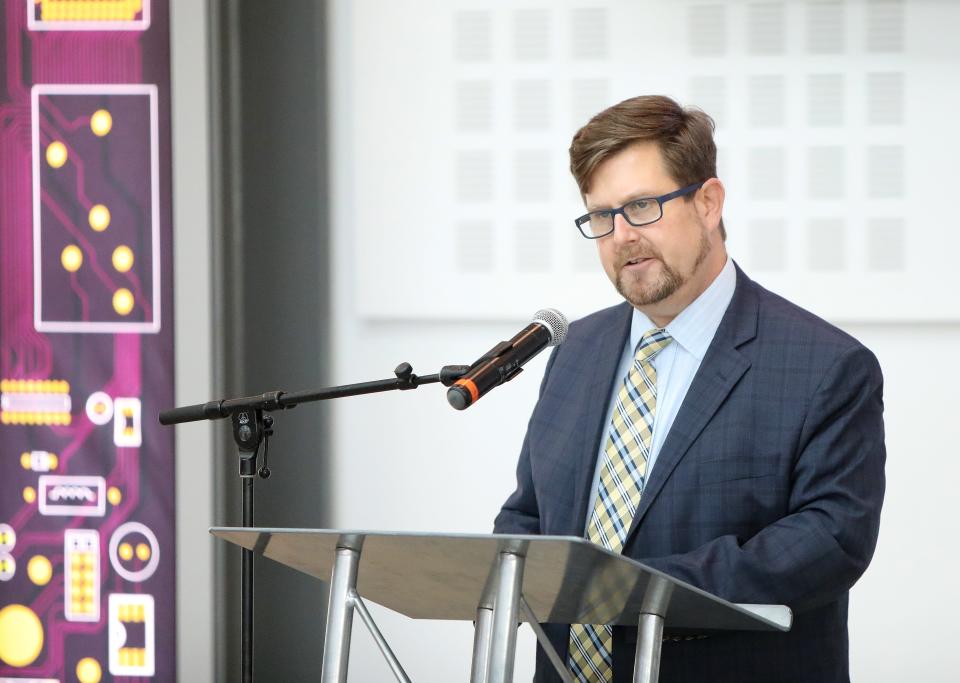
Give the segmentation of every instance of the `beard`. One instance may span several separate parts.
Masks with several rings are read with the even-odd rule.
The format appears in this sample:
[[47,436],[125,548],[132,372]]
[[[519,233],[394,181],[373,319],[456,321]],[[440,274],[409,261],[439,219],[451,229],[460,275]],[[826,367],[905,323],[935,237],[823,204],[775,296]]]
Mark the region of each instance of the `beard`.
[[624,267],[629,260],[636,258],[636,255],[625,255],[620,260],[615,286],[620,295],[635,307],[647,306],[663,301],[672,295],[690,280],[701,264],[705,261],[711,250],[711,245],[706,230],[702,228],[697,257],[689,273],[683,273],[666,262],[661,253],[650,245],[643,252],[644,256],[661,262],[661,272],[654,282],[645,283],[625,271]]

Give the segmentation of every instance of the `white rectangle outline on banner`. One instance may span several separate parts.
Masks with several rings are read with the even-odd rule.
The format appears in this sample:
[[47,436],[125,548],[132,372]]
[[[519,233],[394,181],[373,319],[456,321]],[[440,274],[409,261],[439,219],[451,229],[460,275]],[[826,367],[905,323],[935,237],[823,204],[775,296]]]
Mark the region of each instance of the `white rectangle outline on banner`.
[[34,15],[35,0],[23,0],[27,5],[27,19],[28,29],[32,31],[126,31],[134,30],[139,31],[146,31],[150,25],[150,0],[143,0],[143,12],[141,20],[127,21],[107,21],[99,20],[81,21],[53,21],[37,20]]
[[[39,332],[106,333],[158,333],[161,327],[160,256],[159,175],[159,143],[157,86],[152,84],[132,84],[118,85],[96,84],[41,84],[32,86],[31,97],[33,140],[33,217],[34,239],[34,327]],[[39,99],[39,95],[148,95],[150,100],[151,190],[151,211],[152,233],[153,295],[152,299],[153,317],[152,321],[132,323],[110,322],[42,321],[41,312],[40,216],[41,212],[40,185]]]
[[[101,585],[100,546],[100,538],[99,531],[95,529],[79,529],[69,528],[64,530],[64,615],[69,622],[100,622],[100,613]],[[72,610],[72,595],[74,579],[73,559],[70,550],[71,538],[92,538],[94,547],[91,551],[94,561],[94,567],[92,581],[94,593],[91,603],[94,609],[91,614],[78,614]]]
[[[104,517],[106,509],[106,481],[104,477],[93,475],[40,475],[38,482],[38,508],[41,515],[46,516],[71,516]],[[95,507],[86,507],[67,504],[52,504],[47,501],[47,493],[53,486],[65,486],[88,487],[96,489],[97,499]]]
[[[111,593],[108,597],[108,670],[113,676],[150,677],[155,676],[155,597],[150,593]],[[144,644],[145,662],[141,665],[120,664],[119,651],[124,647],[126,636],[124,623],[119,620],[119,610],[121,606],[143,607],[144,611]]]

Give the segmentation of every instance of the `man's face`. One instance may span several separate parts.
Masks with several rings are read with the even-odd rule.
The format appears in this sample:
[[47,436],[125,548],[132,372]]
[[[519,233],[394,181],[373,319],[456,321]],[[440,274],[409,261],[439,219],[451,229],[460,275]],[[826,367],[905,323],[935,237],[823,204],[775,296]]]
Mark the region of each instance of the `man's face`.
[[[681,300],[680,310],[707,287],[715,274],[707,276],[703,265],[711,252],[712,247],[708,232],[693,202],[680,197],[663,204],[663,215],[659,221],[642,227],[631,226],[622,215],[615,215],[614,232],[596,240],[601,262],[606,273],[621,295],[634,306],[649,313],[648,309],[662,317],[669,312],[671,299]],[[584,199],[588,211],[619,207],[636,198],[659,196],[679,189],[679,184],[666,172],[658,146],[652,142],[634,144],[606,160],[595,171]],[[672,318],[678,310],[667,316]]]

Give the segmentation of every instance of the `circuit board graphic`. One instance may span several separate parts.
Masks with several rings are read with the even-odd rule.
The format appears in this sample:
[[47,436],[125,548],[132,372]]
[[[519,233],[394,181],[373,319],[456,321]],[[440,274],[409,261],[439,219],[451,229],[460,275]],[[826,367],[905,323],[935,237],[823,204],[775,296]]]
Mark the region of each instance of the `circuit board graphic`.
[[0,682],[176,680],[173,434],[156,424],[158,410],[173,403],[173,355],[170,191],[169,10],[167,2],[144,0],[0,0],[0,48],[5,69],[0,70]]

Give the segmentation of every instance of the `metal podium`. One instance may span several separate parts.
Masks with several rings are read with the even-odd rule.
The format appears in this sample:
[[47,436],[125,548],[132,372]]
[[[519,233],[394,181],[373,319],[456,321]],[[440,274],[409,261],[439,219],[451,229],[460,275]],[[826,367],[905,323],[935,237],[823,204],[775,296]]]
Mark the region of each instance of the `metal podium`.
[[754,605],[730,603],[633,560],[608,551],[577,537],[404,533],[359,531],[214,527],[211,534],[330,583],[321,682],[346,682],[353,613],[358,612],[399,681],[409,680],[365,606],[365,598],[415,619],[467,620],[476,622],[471,683],[507,683],[513,679],[517,623],[529,622],[563,680],[572,679],[538,624],[543,623],[580,623],[634,625],[639,628],[633,680],[637,683],[657,683],[659,672],[660,649],[664,634],[701,634],[724,630],[789,631],[793,613],[783,605]]

